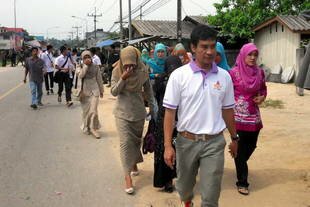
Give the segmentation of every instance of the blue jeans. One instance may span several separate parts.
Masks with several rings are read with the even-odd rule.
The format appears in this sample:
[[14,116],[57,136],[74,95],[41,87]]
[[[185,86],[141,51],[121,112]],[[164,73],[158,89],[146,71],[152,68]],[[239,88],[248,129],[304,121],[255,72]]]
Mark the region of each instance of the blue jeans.
[[42,95],[42,83],[39,83],[31,81],[28,83],[30,84],[31,94],[31,104],[34,105],[34,104],[37,105],[39,103],[41,103]]

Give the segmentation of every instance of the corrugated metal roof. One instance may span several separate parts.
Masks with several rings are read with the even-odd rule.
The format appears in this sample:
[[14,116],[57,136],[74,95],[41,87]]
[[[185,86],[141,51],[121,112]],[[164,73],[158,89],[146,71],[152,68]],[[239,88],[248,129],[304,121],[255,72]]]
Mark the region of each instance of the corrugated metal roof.
[[291,30],[296,31],[310,31],[310,21],[308,21],[302,16],[284,15],[279,15],[279,17]]
[[147,37],[139,38],[127,41],[127,42],[129,45],[133,45],[140,42],[144,42],[143,41],[151,39],[156,38],[156,36],[149,36],[151,37]]
[[[138,31],[142,36],[147,35],[154,36],[158,36],[166,38],[176,39],[177,37],[177,22],[175,21],[168,21],[148,20],[134,20],[133,19],[132,24]],[[182,21],[182,37],[188,39],[190,39],[190,35],[192,31],[196,25],[190,22]]]
[[200,24],[207,24],[207,22],[205,21],[203,16],[187,16],[183,19],[185,20],[189,19],[189,18]]
[[260,24],[252,29],[255,31],[257,31],[277,21],[287,26],[291,31],[296,32],[305,33],[309,33],[310,31],[310,21],[305,14],[301,15],[279,15],[271,19],[265,21]]

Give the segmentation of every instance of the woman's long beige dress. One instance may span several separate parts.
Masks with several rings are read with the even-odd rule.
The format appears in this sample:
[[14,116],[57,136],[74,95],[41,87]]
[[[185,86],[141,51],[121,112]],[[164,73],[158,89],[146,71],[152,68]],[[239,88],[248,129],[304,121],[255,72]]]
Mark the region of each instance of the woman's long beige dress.
[[[80,69],[78,72],[78,77],[83,81],[82,95],[83,93],[81,100],[80,100],[83,113],[82,114],[82,123],[83,121],[81,128],[84,132],[87,132],[92,129],[96,130],[100,128],[100,124],[98,115],[98,111],[99,97],[101,92],[102,94],[104,90],[103,85],[102,79],[100,71],[98,67],[92,64],[93,65],[88,66],[84,64]],[[80,88],[81,86],[82,84],[80,84]]]
[[[116,107],[115,105],[114,113],[116,121],[116,125],[120,139],[120,153],[121,161],[125,175],[127,175],[131,172],[134,165],[143,161],[141,150],[142,136],[146,114],[146,110],[142,93],[143,90],[148,100],[151,108],[156,103],[153,96],[153,92],[151,88],[150,80],[148,78],[142,81],[140,80],[136,91],[126,89],[126,84],[127,80],[122,80],[117,73],[118,72],[114,69],[112,74],[111,85],[111,93],[113,96],[117,96]],[[147,71],[143,69],[134,71],[133,76],[137,75],[148,76]]]

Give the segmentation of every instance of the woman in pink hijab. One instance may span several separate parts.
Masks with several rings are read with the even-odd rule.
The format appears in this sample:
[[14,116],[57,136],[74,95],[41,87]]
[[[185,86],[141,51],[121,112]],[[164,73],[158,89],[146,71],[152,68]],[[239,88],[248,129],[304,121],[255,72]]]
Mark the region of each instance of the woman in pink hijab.
[[245,195],[249,195],[248,170],[247,162],[254,151],[256,147],[257,140],[259,133],[263,126],[259,109],[259,105],[264,101],[267,95],[267,90],[265,82],[265,78],[263,70],[257,66],[258,50],[256,46],[252,43],[248,43],[242,47],[237,58],[235,67],[229,71],[234,85],[234,92],[236,105],[235,106],[235,118],[237,133],[239,137],[238,149],[238,153],[235,159],[235,163],[237,175],[237,180],[236,184],[239,193]]

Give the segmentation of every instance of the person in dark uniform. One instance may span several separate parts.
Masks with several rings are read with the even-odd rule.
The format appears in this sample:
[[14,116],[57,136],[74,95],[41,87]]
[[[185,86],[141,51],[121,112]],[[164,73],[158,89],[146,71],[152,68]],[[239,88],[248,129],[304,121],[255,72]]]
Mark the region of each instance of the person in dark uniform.
[[111,45],[111,49],[110,53],[108,57],[108,70],[109,82],[107,87],[111,87],[111,79],[113,67],[113,64],[118,61],[120,57],[119,55],[119,51],[115,49],[117,48],[116,47],[113,43],[113,45]]

